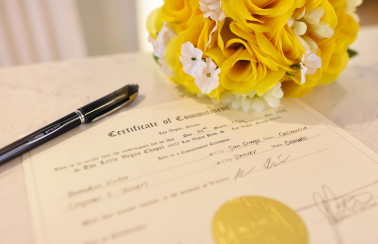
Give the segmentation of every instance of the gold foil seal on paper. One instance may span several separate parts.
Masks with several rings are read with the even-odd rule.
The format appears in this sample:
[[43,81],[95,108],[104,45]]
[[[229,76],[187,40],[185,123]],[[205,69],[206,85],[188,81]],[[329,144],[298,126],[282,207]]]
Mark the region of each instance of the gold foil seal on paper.
[[249,196],[235,199],[225,204],[218,210],[213,219],[212,228],[213,236],[218,244],[308,244],[308,234],[304,223],[296,212],[280,202],[265,197]]

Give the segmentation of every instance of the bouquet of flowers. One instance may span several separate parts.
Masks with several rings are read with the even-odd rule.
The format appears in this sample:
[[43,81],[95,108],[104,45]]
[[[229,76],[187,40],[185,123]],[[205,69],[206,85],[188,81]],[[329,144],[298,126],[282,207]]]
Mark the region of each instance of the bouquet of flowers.
[[310,91],[314,86],[327,84],[335,80],[348,63],[348,47],[356,38],[359,27],[358,17],[355,13],[356,8],[363,0],[165,0],[164,5],[151,13],[146,23],[150,35],[149,40],[153,45],[155,57],[170,80],[186,87],[191,93],[210,97],[216,103],[220,102],[230,104],[236,109],[242,108],[245,112],[252,111],[260,111],[266,107],[279,107],[281,97],[299,97]]

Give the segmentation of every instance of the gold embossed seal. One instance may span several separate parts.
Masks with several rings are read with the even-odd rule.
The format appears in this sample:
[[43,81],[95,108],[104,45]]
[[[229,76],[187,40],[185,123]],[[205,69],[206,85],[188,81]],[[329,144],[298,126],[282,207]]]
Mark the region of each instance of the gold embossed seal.
[[223,205],[217,212],[214,217],[212,225],[212,231],[215,239],[218,244],[308,244],[308,234],[304,223],[295,211],[294,211],[287,206],[277,201],[268,198],[256,196],[248,196],[232,200]]

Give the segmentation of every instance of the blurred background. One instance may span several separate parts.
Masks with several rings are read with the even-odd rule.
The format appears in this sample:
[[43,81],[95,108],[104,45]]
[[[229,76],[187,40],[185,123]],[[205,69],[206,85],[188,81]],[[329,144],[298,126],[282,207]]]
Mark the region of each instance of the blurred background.
[[[151,52],[153,47],[147,42],[146,19],[150,12],[163,4],[163,0],[0,0],[0,67],[33,63],[72,59],[129,52]],[[363,28],[370,25],[378,25],[378,0],[365,0],[358,10],[361,20],[360,24]]]

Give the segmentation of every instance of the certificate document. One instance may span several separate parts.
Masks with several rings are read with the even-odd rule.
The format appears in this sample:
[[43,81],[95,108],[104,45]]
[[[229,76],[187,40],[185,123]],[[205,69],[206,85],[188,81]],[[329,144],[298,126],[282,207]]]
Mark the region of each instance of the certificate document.
[[319,243],[323,244],[378,243],[378,158],[376,154],[333,123],[306,105],[295,99],[283,99],[281,107],[252,113],[234,110],[225,105],[213,105],[201,100],[189,99],[148,108],[124,112],[108,119],[83,128],[78,128],[35,149],[23,156],[27,189],[30,201],[31,216],[36,243],[50,244],[155,243],[179,244],[240,243]]

